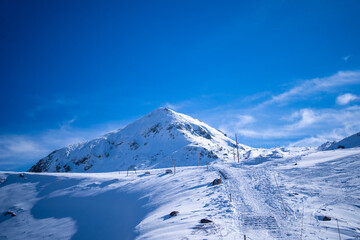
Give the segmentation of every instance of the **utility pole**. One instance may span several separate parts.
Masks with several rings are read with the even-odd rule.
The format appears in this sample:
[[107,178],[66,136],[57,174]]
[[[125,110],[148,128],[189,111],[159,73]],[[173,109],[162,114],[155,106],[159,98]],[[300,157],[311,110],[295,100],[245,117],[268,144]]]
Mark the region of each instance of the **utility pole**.
[[337,227],[339,236],[339,240],[341,240],[341,238],[339,226],[338,219],[336,218],[337,223]]
[[176,172],[175,162],[176,164],[176,159],[174,157],[174,176]]
[[302,216],[301,232],[300,236],[300,240],[302,240],[303,227],[304,217],[304,204],[303,202]]
[[236,142],[237,154],[238,164],[240,162],[239,155],[238,143],[237,138],[237,134],[235,134]]

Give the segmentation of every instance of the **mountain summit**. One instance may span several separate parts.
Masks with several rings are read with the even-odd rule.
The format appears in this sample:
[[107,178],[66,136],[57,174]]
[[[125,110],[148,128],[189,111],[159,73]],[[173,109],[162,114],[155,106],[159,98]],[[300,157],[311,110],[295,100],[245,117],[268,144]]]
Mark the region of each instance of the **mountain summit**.
[[[189,166],[198,164],[203,165],[207,162],[213,161],[217,159],[228,160],[233,160],[233,149],[235,142],[229,138],[223,133],[198,120],[166,108],[158,108],[147,115],[131,123],[125,127],[107,134],[96,139],[62,148],[51,153],[31,167],[30,172],[105,172],[110,171],[125,170],[132,166],[141,169],[161,168],[173,166],[175,160],[177,166]],[[239,144],[239,150],[241,154],[252,148]]]

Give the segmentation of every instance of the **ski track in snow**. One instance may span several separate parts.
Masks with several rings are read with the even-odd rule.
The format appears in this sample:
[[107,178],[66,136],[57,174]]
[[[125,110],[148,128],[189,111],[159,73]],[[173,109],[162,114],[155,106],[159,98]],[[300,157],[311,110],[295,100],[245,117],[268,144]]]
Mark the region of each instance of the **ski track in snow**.
[[284,239],[282,230],[278,222],[278,213],[271,208],[280,208],[276,205],[274,206],[268,205],[269,203],[274,204],[277,200],[272,186],[269,180],[268,174],[264,171],[245,168],[239,168],[232,166],[224,168],[223,166],[216,165],[215,169],[216,169],[224,173],[229,178],[224,180],[224,184],[226,187],[226,191],[229,197],[231,193],[232,203],[235,210],[234,222],[239,228],[239,239],[246,235],[247,239]]

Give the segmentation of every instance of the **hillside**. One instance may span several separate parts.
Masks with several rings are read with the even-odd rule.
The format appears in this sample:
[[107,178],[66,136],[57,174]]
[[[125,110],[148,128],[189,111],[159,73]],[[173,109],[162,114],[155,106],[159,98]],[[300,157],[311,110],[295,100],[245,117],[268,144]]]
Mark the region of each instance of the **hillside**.
[[321,145],[318,149],[321,150],[327,150],[342,149],[349,148],[360,147],[360,132],[355,134],[354,134],[339,141],[329,141]]
[[[42,159],[28,171],[33,172],[100,172],[126,170],[133,165],[138,169],[149,169],[173,166],[175,160],[178,166],[186,166],[197,165],[199,157],[199,164],[204,165],[209,162],[219,159],[226,161],[233,159],[233,149],[235,142],[219,131],[198,120],[192,118],[183,114],[177,113],[166,108],[159,108],[123,128],[110,133],[90,141],[73,145],[54,151],[46,157]],[[252,148],[239,144],[239,150],[241,155]]]
[[[244,234],[249,239],[269,240],[274,239],[340,239],[360,239],[360,210],[359,163],[360,152],[359,148],[329,151],[317,151],[290,158],[268,158],[267,161],[215,162],[208,166],[176,168],[176,174],[166,174],[164,169],[152,169],[148,175],[143,170],[127,175],[126,171],[103,173],[25,173],[22,178],[18,173],[0,172],[0,239],[146,239],[215,239],[243,239]],[[224,183],[214,186],[210,184],[216,178],[221,178]],[[199,223],[204,218],[214,221],[210,223]],[[173,211],[179,211],[178,215],[172,217],[168,215]],[[8,211],[15,213],[13,217],[3,215]]]

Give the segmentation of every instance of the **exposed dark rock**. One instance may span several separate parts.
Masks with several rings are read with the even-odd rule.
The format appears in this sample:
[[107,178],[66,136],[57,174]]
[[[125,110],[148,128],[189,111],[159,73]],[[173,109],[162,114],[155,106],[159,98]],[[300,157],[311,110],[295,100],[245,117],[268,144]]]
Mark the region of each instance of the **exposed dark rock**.
[[24,178],[24,174],[20,173],[19,176],[20,177]]
[[201,136],[207,139],[212,139],[211,135],[203,128],[201,127],[199,127],[197,131],[194,131],[197,133]]
[[168,215],[173,216],[178,216],[176,215],[180,212],[178,211],[173,211]]
[[84,164],[89,158],[90,160],[90,156],[88,155],[86,156],[81,159],[74,162],[75,165],[79,166],[80,164]]
[[139,148],[139,144],[135,141],[130,144],[130,149],[135,150]]
[[216,185],[218,185],[222,183],[222,179],[220,178],[213,180],[213,182],[211,184],[215,186]]
[[317,216],[318,220],[323,221],[331,221],[331,217],[325,216]]
[[200,223],[209,223],[214,222],[208,219],[204,219],[206,218],[202,219],[201,218]]
[[147,130],[147,132],[142,135],[145,137],[151,136],[149,135],[153,133],[154,135],[160,132],[160,123],[158,123],[156,124]]
[[67,172],[71,171],[71,167],[69,165],[65,164],[63,167],[65,172]]
[[89,165],[88,165],[84,167],[84,171],[86,171],[92,168],[93,165],[91,164]]
[[48,171],[48,168],[50,164],[50,160],[52,160],[48,158],[50,157],[45,157],[47,158],[44,158],[40,160],[27,171],[30,172],[44,172]]
[[203,157],[205,156],[212,159],[218,159],[218,156],[212,151],[206,150],[208,149],[204,149],[200,152],[200,156]]
[[12,211],[6,211],[4,214],[4,216],[10,215],[12,217],[16,216],[16,213]]

